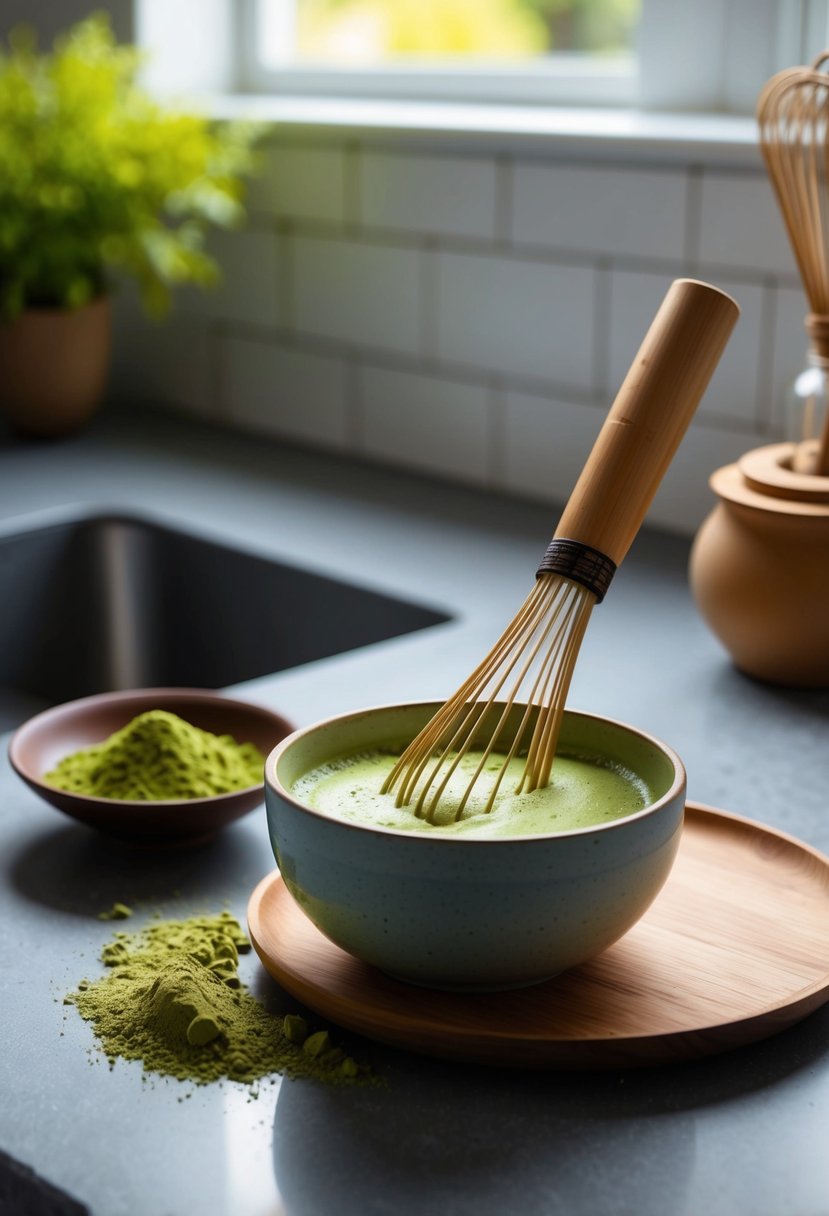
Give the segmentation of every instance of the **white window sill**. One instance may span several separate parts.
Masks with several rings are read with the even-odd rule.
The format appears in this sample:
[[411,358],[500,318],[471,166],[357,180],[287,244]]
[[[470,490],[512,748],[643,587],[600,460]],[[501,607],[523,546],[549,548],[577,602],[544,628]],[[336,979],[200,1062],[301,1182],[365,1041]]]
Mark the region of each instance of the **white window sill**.
[[200,97],[199,104],[217,118],[244,118],[271,123],[291,134],[307,133],[386,138],[428,137],[433,141],[455,140],[493,150],[521,147],[580,156],[657,161],[762,167],[755,119],[748,116],[658,113],[627,109],[605,109],[318,97],[281,97],[247,94],[219,94]]

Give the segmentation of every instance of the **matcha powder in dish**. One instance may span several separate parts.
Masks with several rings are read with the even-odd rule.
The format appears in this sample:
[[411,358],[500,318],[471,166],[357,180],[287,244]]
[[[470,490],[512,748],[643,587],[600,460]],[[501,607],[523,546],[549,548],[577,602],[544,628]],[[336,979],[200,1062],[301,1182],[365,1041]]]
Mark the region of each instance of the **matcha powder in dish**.
[[310,1033],[304,1018],[294,1015],[283,1017],[270,1013],[242,984],[238,975],[238,954],[250,951],[250,943],[236,920],[227,911],[215,917],[196,917],[185,920],[154,921],[137,933],[118,932],[102,950],[101,959],[110,971],[97,981],[84,980],[64,1000],[91,1023],[102,1050],[112,1065],[117,1058],[143,1061],[144,1071],[204,1085],[226,1078],[251,1085],[272,1074],[314,1078],[338,1085],[368,1079],[368,1072],[331,1041],[327,1030]]
[[73,793],[111,799],[143,801],[177,800],[210,797],[257,785],[263,781],[264,757],[252,743],[238,743],[228,735],[217,736],[194,726],[172,713],[162,710],[151,710],[139,715],[104,741],[63,758],[44,778],[50,785]]

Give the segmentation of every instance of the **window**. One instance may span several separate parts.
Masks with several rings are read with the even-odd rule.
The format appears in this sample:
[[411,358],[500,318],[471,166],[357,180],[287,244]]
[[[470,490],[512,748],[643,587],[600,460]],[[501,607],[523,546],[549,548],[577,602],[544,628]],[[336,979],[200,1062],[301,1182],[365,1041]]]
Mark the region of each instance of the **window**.
[[486,100],[561,99],[576,103],[632,101],[636,69],[635,42],[642,0],[332,0],[249,0],[245,33],[247,81],[255,87],[274,87],[286,92],[343,92],[347,94],[446,97]]
[[640,0],[434,0],[424,5],[421,0],[263,0],[259,5],[259,43],[262,60],[274,66],[302,63],[355,68],[388,64],[400,66],[422,61],[435,65],[479,59],[494,61],[534,61],[554,53],[609,56],[630,54],[641,7]]
[[479,102],[640,107],[646,110],[752,114],[761,84],[782,67],[810,61],[829,44],[829,0],[135,0],[140,42],[153,52],[153,75],[158,88],[176,93],[188,89],[290,96],[412,98]]

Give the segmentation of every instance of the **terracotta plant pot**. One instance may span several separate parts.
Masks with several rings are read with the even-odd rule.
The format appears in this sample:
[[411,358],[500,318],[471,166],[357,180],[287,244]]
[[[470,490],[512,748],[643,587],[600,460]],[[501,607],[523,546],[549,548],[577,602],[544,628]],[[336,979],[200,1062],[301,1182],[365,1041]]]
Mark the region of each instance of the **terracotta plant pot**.
[[76,310],[30,309],[9,325],[0,325],[0,411],[20,434],[41,437],[55,437],[71,433],[81,427],[95,412],[102,400],[109,370],[111,338],[111,307],[108,295]]
[[721,501],[702,526],[692,547],[689,581],[700,612],[741,670],[765,682],[790,687],[829,687],[829,478],[796,472],[791,463],[793,444],[779,444],[750,451],[737,463],[715,471],[709,482]]

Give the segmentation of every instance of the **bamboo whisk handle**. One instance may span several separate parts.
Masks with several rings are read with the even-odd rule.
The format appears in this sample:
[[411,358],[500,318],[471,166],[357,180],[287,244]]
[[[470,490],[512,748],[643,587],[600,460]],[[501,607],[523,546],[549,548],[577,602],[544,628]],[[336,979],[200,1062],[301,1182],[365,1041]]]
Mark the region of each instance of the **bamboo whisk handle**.
[[557,526],[554,538],[567,538],[599,551],[618,565],[627,552],[716,367],[738,317],[740,308],[730,296],[709,284],[689,279],[678,279],[671,285],[625,378]]

